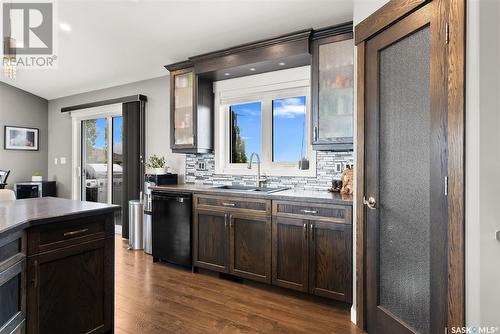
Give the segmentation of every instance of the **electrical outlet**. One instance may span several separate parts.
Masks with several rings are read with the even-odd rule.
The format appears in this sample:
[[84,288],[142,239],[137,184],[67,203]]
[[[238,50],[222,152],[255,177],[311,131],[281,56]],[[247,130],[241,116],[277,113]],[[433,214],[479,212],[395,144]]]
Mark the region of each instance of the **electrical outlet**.
[[201,170],[206,170],[206,163],[204,162],[198,162],[198,169]]

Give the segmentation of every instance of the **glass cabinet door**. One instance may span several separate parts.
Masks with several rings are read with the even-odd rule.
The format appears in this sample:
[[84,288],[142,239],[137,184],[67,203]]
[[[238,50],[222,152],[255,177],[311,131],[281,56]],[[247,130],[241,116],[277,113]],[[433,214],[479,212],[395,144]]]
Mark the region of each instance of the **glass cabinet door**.
[[348,39],[334,42],[319,40],[315,47],[315,79],[317,83],[315,94],[316,107],[314,109],[314,120],[313,143],[319,145],[319,149],[323,144],[323,149],[335,149],[334,145],[339,143],[341,148],[348,148],[352,149],[354,126],[354,122],[353,105],[354,101],[353,86],[354,81],[353,74],[353,39]]
[[178,74],[174,76],[174,107],[173,111],[174,115],[174,146],[194,146],[193,108],[193,79],[194,75],[192,71],[189,72]]

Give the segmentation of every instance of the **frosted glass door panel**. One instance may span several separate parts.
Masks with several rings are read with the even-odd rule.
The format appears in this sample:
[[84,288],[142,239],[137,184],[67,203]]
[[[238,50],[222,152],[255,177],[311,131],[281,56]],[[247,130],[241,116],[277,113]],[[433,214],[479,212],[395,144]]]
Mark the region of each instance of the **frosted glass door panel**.
[[335,141],[336,139],[352,137],[353,132],[353,39],[327,44],[319,45],[319,83],[318,137],[318,141]]
[[430,249],[431,207],[430,203],[431,131],[431,113],[429,93],[430,69],[430,41],[429,28],[425,28],[380,51],[379,55],[380,69],[380,93],[379,194],[379,304],[418,333],[430,333]]
[[174,105],[174,131],[175,145],[191,145],[194,143],[193,120],[193,72],[188,72],[190,73],[180,74],[175,76]]

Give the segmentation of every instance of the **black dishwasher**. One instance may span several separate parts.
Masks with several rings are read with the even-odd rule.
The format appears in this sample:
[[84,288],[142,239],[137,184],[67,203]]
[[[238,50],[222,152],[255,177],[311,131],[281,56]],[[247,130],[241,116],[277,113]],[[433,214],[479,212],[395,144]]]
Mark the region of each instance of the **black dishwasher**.
[[187,267],[192,267],[191,244],[191,223],[192,203],[191,194],[169,193],[152,191],[152,254],[154,262],[162,261]]

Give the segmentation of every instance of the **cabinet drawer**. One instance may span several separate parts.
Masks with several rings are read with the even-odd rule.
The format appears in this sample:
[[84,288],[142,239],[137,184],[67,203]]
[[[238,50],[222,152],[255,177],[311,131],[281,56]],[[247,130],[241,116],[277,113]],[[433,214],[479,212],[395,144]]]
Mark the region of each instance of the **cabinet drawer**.
[[239,212],[243,210],[249,213],[258,214],[266,214],[271,212],[271,208],[270,201],[268,200],[249,198],[227,197],[223,196],[203,195],[196,195],[194,196],[196,208],[205,209],[214,209],[218,208],[223,210],[230,211],[233,209],[238,209]]
[[25,320],[25,273],[26,261],[23,255],[16,263],[15,263],[6,269],[0,269],[0,333],[18,333],[21,329]]
[[28,230],[28,255],[31,255],[72,245],[113,235],[113,216],[111,215],[90,217],[70,220],[58,223],[36,226]]
[[0,240],[0,271],[10,266],[24,256],[25,250],[25,243],[24,232],[16,232],[5,237]]
[[325,221],[339,223],[352,224],[351,206],[320,204],[307,204],[295,202],[281,201],[273,201],[273,215],[284,217],[306,219],[312,219],[320,221]]

